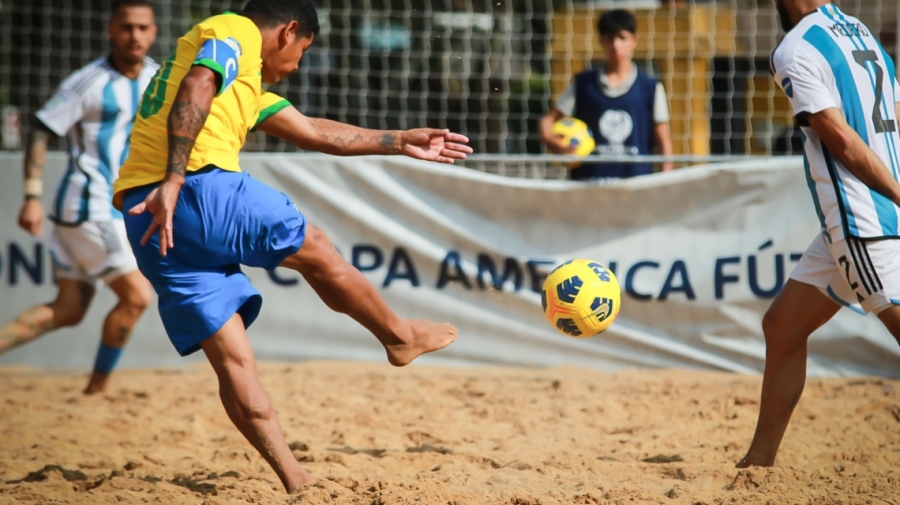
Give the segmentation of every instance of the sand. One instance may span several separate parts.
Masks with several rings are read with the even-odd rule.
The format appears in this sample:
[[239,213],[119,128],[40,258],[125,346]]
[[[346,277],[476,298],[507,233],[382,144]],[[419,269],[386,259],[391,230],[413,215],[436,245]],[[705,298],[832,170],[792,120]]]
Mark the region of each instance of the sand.
[[609,374],[577,368],[530,369],[414,367],[398,370],[379,364],[317,362],[302,364],[261,364],[261,373],[295,454],[319,480],[296,496],[285,495],[276,477],[228,420],[218,400],[214,375],[207,365],[175,370],[131,370],[118,373],[108,394],[89,398],[79,394],[86,378],[23,368],[0,368],[0,503],[331,504],[498,504],[502,505],[575,504],[876,504],[900,504],[900,381],[866,378],[811,380],[799,405],[774,469],[734,469],[749,442],[757,415],[760,377],[692,371],[638,371]]

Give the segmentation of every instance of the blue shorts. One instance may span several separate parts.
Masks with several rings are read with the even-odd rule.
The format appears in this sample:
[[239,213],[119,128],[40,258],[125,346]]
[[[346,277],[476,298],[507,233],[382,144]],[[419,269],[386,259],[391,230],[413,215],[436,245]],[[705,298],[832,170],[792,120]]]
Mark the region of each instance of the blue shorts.
[[245,174],[210,167],[188,174],[179,196],[173,219],[174,246],[164,258],[159,252],[159,232],[143,247],[139,242],[153,219],[149,211],[134,217],[126,211],[143,201],[159,183],[132,189],[124,193],[123,206],[126,230],[140,270],[155,288],[159,298],[159,313],[170,340],[181,355],[186,356],[199,350],[201,342],[212,336],[237,312],[242,316],[245,327],[249,327],[259,314],[263,299],[241,270],[240,264],[273,270],[286,258],[299,250],[305,238],[306,220],[287,196]]

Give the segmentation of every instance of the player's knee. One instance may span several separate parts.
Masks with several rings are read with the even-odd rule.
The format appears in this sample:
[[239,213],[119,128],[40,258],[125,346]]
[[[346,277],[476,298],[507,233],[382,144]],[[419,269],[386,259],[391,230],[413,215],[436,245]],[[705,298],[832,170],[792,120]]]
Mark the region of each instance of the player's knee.
[[765,314],[762,321],[762,327],[766,343],[767,349],[772,350],[785,349],[789,349],[803,343],[808,335],[803,335],[799,334],[796,327],[792,324],[790,315],[781,310],[774,310],[771,307]]
[[312,275],[318,278],[336,280],[345,275],[344,269],[350,265],[339,255],[328,237],[320,228],[310,225],[309,224],[305,240],[310,242],[311,249],[317,252],[312,259],[304,264],[304,275]]
[[151,297],[148,291],[140,289],[136,289],[130,291],[120,299],[120,303],[126,307],[131,312],[139,316],[141,314],[147,309],[151,302]]
[[783,324],[783,317],[775,311],[769,309],[764,315],[762,321],[762,329],[767,342],[778,334]]
[[261,420],[265,421],[271,419],[274,414],[274,411],[265,394],[260,390],[259,394],[250,395],[249,398],[244,398],[243,401],[239,402],[237,411],[240,421],[247,423]]
[[151,302],[151,288],[148,282],[137,272],[133,272],[121,277],[112,283],[111,286],[117,295],[119,300],[119,307],[127,311],[134,316],[140,316],[148,307]]
[[305,242],[310,242],[311,248],[317,252],[315,255],[316,259],[323,260],[337,253],[329,238],[323,230],[313,225],[307,225],[306,235],[304,239]]

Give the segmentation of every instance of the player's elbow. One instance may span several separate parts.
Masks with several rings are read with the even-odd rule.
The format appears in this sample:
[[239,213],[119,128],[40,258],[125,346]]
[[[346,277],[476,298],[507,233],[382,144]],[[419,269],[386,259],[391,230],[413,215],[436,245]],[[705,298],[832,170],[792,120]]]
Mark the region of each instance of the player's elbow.
[[853,157],[854,153],[855,141],[860,139],[854,131],[842,131],[838,129],[825,132],[825,135],[819,134],[825,148],[834,156],[841,160],[847,160]]

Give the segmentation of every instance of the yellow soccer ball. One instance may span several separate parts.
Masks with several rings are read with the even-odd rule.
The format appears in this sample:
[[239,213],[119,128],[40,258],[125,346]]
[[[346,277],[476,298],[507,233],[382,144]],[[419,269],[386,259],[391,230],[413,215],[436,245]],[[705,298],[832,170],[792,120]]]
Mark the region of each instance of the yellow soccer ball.
[[582,157],[590,155],[594,150],[596,146],[591,130],[584,122],[578,119],[570,117],[567,117],[556,121],[553,125],[551,130],[553,134],[562,136],[562,143],[569,146],[574,147],[574,155]]
[[607,329],[613,322],[619,313],[621,298],[620,286],[614,274],[604,266],[594,261],[586,259],[576,259],[560,265],[545,280],[542,291],[542,304],[545,315],[550,324],[563,333],[571,337],[586,338],[594,336]]

